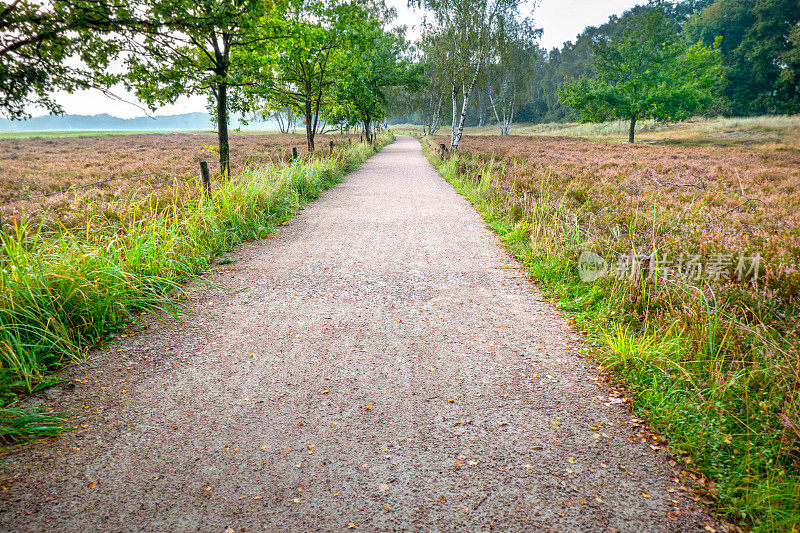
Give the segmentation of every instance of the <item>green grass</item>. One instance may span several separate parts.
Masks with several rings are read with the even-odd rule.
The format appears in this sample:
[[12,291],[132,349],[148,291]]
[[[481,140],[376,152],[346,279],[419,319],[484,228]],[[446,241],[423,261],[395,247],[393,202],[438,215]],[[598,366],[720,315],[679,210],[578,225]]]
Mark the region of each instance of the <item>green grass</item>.
[[202,271],[210,260],[244,241],[263,237],[332,185],[375,152],[368,144],[353,144],[330,157],[301,159],[294,162],[266,165],[214,184],[213,199],[204,198],[201,187],[190,199],[176,191],[171,202],[151,198],[125,209],[134,215],[115,222],[99,217],[88,219],[83,228],[44,237],[36,228],[18,227],[13,234],[0,234],[0,402],[0,439],[13,440],[54,432],[52,424],[25,422],[42,419],[37,414],[13,408],[20,394],[30,393],[57,380],[53,372],[67,362],[79,361],[88,349],[103,342],[114,331],[134,321],[143,313],[179,315],[175,299],[182,282]]
[[[547,295],[587,333],[593,357],[632,392],[635,411],[648,419],[653,429],[668,437],[673,451],[683,459],[683,473],[689,485],[693,476],[699,479],[700,495],[713,499],[712,509],[721,516],[759,531],[790,531],[800,529],[800,457],[782,416],[798,412],[797,395],[781,366],[773,364],[765,347],[781,347],[770,339],[760,338],[728,316],[746,303],[747,294],[705,292],[689,286],[664,287],[657,282],[631,282],[607,278],[595,283],[583,283],[578,276],[576,250],[580,250],[583,236],[576,226],[558,216],[569,198],[556,196],[543,178],[533,204],[525,208],[516,192],[496,187],[505,163],[475,156],[456,156],[443,161],[429,149],[429,157],[446,180],[468,198]],[[750,360],[736,360],[732,355],[749,352]],[[674,318],[682,313],[690,315],[685,323]]]

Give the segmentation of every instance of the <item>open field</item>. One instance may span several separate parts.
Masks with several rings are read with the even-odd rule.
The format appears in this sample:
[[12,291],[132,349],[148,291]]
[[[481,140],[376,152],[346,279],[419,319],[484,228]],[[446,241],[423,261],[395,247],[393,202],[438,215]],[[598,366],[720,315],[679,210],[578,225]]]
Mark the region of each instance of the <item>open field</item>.
[[[13,226],[13,220],[44,221],[47,228],[62,224],[72,228],[92,215],[116,217],[118,213],[117,199],[127,204],[151,196],[154,191],[167,192],[170,186],[179,183],[195,190],[199,171],[199,161],[207,160],[212,171],[218,168],[218,157],[211,147],[217,146],[216,134],[210,133],[151,133],[145,134],[16,139],[0,139],[0,215],[3,227],[8,231]],[[307,153],[305,135],[296,135],[239,133],[231,135],[231,172],[238,172],[258,164],[289,160],[294,146],[300,155]],[[111,178],[123,178],[45,198],[24,199],[82,186]],[[317,142],[321,150],[326,151],[330,139],[340,144],[348,139],[338,136],[321,136]]]
[[183,130],[179,131],[163,130],[156,131],[148,130],[68,130],[58,131],[0,131],[0,139],[18,139],[41,138],[87,137],[111,136],[122,135],[166,134],[174,133],[209,134],[213,134],[213,132],[205,131],[189,131]]
[[[723,118],[707,118],[699,117],[689,121],[677,123],[661,123],[650,120],[638,122],[636,130],[636,142],[643,144],[738,146],[749,146],[767,150],[786,149],[800,150],[800,116],[770,116]],[[599,124],[570,122],[537,124],[514,124],[511,130],[512,135],[526,135],[580,137],[590,140],[601,140],[607,142],[627,142],[628,124],[624,121],[614,121]],[[498,126],[465,127],[465,135],[498,135]],[[422,134],[422,127],[417,125],[397,125],[391,127],[399,131],[405,131],[418,135]],[[438,136],[449,135],[449,127],[443,126],[438,132]]]
[[[614,371],[630,388],[636,406],[685,458],[687,475],[705,481],[706,491],[724,515],[767,530],[789,530],[800,525],[800,320],[800,153],[787,129],[779,142],[740,146],[669,143],[631,145],[563,136],[464,136],[460,153],[447,161],[432,156],[443,174],[481,210],[534,277],[593,339],[597,360]],[[591,283],[582,282],[578,274],[579,256],[588,249],[606,260],[606,275]],[[450,139],[429,138],[433,147]],[[750,130],[758,121],[740,120]]]

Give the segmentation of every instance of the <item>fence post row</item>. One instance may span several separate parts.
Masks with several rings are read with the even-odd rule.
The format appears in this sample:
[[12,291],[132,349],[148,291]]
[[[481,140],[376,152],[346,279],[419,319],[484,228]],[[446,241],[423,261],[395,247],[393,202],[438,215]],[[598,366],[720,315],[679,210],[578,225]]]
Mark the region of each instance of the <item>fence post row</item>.
[[211,195],[211,185],[209,167],[207,161],[201,161],[200,166],[202,178],[203,187],[208,197],[212,196]]
[[292,160],[294,160],[298,159],[298,152],[297,147],[293,147],[292,150]]
[[332,139],[329,143],[330,149],[330,154],[333,154],[334,148],[334,142]]

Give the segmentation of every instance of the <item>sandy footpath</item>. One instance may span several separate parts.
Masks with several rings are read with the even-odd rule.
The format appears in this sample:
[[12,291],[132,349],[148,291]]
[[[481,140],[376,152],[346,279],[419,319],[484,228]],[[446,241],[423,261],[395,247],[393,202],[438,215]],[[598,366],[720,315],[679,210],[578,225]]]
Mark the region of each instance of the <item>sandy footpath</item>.
[[601,381],[594,366],[578,356],[580,342],[557,311],[527,281],[476,212],[431,167],[413,138],[399,138],[270,238],[237,250],[234,264],[213,267],[207,277],[225,290],[202,284],[190,290],[194,314],[177,323],[154,323],[149,330],[92,353],[86,364],[72,367],[65,374],[81,383],[53,387],[32,399],[74,413],[75,429],[63,438],[26,445],[4,459],[0,474],[0,530],[61,531],[409,531],[702,531],[708,520],[671,479],[675,467],[639,438],[630,413]]

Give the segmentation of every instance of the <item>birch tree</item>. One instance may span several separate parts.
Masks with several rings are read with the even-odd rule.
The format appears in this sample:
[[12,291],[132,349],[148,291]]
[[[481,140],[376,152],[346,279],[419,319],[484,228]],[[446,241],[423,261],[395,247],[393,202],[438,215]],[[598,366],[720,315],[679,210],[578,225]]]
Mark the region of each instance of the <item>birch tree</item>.
[[437,45],[442,68],[449,76],[449,89],[452,105],[451,136],[450,151],[454,152],[458,150],[470,101],[489,54],[492,52],[501,19],[509,20],[518,16],[520,0],[418,0],[416,4],[429,10],[433,18],[433,22],[425,25],[424,30],[428,39]]
[[542,31],[533,27],[529,19],[521,21],[499,17],[494,50],[487,63],[486,72],[486,91],[492,111],[500,129],[500,135],[508,135],[516,113],[527,98],[526,84],[533,78],[536,63],[532,59],[541,54],[535,41],[540,36]]

